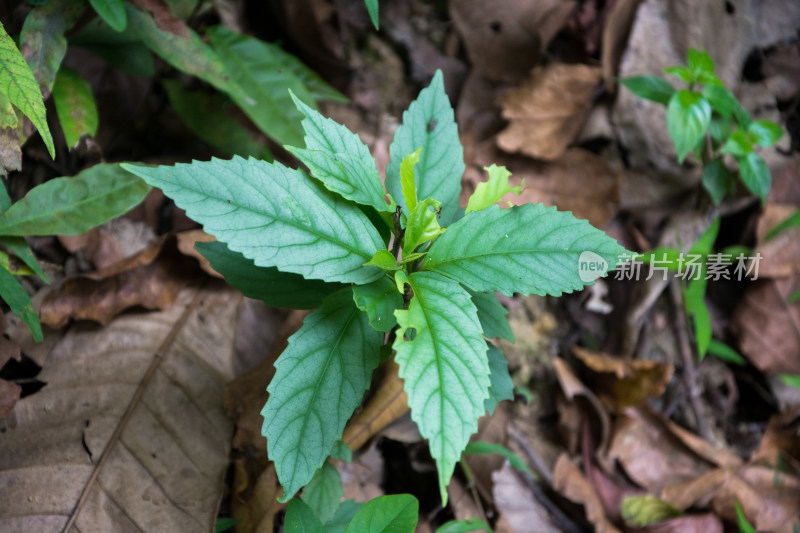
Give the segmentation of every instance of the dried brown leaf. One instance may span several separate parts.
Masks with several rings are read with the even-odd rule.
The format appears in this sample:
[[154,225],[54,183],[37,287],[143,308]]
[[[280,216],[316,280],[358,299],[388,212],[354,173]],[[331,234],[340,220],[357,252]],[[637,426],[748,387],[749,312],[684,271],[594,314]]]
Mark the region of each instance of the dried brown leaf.
[[55,328],[62,327],[69,319],[90,320],[105,324],[122,311],[134,306],[163,310],[171,306],[180,290],[195,278],[199,272],[196,261],[177,252],[174,235],[160,239],[135,256],[129,257],[105,269],[66,279],[59,288],[47,296],[42,304],[40,315],[43,323]]
[[501,469],[492,473],[493,489],[492,489],[495,505],[504,521],[508,523],[511,531],[534,531],[544,533],[559,533],[559,529],[552,524],[547,509],[534,498],[530,491],[519,479],[513,468],[508,464],[504,464]]
[[658,397],[663,394],[672,376],[674,369],[672,365],[650,360],[629,360],[607,354],[590,351],[574,345],[573,353],[597,375],[598,393],[599,397],[615,409],[620,410],[643,403],[649,397]]
[[[585,398],[594,410],[594,414],[600,423],[600,430],[601,432],[598,444],[599,450],[606,450],[608,446],[611,435],[611,424],[608,412],[593,392],[584,386],[584,385],[574,374],[565,361],[559,358],[554,358],[553,363],[557,379],[562,390],[567,399],[574,402],[576,398],[581,397]],[[581,427],[576,426],[571,429],[576,432],[581,431]]]
[[574,141],[580,132],[592,103],[593,96],[602,77],[600,68],[586,65],[571,65],[554,63],[544,67],[537,67],[523,84],[506,92],[501,101],[503,117],[510,121],[510,125],[497,136],[497,145],[507,152],[519,152],[538,159],[555,160],[562,156],[570,143]]
[[750,459],[752,463],[784,469],[792,468],[800,475],[800,405],[771,417],[758,448]]
[[556,462],[553,474],[554,475],[553,488],[562,495],[570,500],[583,505],[587,518],[594,526],[597,533],[614,533],[619,531],[607,518],[601,501],[595,490],[576,466],[570,460],[566,454],[562,454]]
[[742,353],[760,370],[767,374],[778,374],[783,373],[800,374],[800,360],[797,356],[800,351],[800,303],[789,304],[788,297],[800,287],[800,274],[795,276],[771,280],[761,280],[751,283],[737,307],[730,326],[737,334]]
[[499,0],[492,2],[484,2],[477,0],[455,0],[449,3],[451,17],[464,42],[467,53],[474,68],[484,76],[495,81],[515,81],[525,75],[538,61],[540,52],[546,48],[549,42],[564,25],[575,8],[577,2],[556,0],[533,2],[522,0]]
[[612,91],[615,85],[615,78],[619,61],[626,46],[629,33],[638,7],[642,0],[617,0],[612,5],[603,27],[602,34],[601,66],[607,90]]
[[195,244],[199,242],[214,242],[216,238],[206,233],[203,230],[197,229],[195,230],[184,231],[176,234],[178,250],[184,255],[195,258],[198,262],[203,271],[217,278],[223,279],[223,276],[217,272],[210,266],[210,262],[199,252],[195,248]]
[[723,533],[724,529],[722,521],[713,513],[705,513],[679,517],[641,528],[630,528],[630,533]]
[[0,442],[0,485],[9,490],[0,491],[0,531],[73,531],[109,533],[119,531],[211,531],[215,522],[229,459],[232,424],[224,412],[221,401],[223,384],[232,377],[234,324],[241,295],[227,288],[214,287],[205,291],[185,290],[172,308],[164,312],[121,316],[103,328],[85,324],[77,325],[52,349],[38,377],[48,384],[38,392],[20,400],[10,415],[0,422],[4,429]]
[[4,418],[14,407],[19,399],[22,389],[17,385],[6,380],[0,379],[0,419]]

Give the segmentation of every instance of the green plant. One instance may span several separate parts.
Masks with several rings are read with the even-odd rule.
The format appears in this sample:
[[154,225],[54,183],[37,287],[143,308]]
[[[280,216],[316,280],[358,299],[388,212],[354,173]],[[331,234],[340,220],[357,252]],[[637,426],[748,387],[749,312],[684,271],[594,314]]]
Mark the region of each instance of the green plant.
[[664,72],[677,77],[686,83],[686,88],[676,90],[671,84],[662,78],[650,75],[625,78],[620,82],[637,96],[666,106],[668,132],[676,148],[679,162],[683,162],[689,153],[693,153],[703,168],[702,185],[717,205],[727,193],[735,188],[734,174],[725,163],[724,154],[730,154],[736,163],[740,179],[747,188],[764,202],[771,186],[771,175],[763,158],[754,151],[757,146],[766,147],[772,146],[781,138],[783,131],[778,125],[768,120],[753,120],[736,98],[722,83],[714,73],[714,62],[706,52],[689,49],[687,61],[689,67],[677,66],[665,68]]
[[479,418],[498,401],[512,396],[503,354],[483,337],[513,337],[495,292],[560,295],[586,286],[578,270],[582,252],[590,253],[596,278],[613,269],[624,248],[586,222],[538,203],[503,209],[493,204],[508,190],[508,173],[503,167],[489,167],[489,185],[475,191],[467,214],[458,205],[464,162],[452,110],[439,72],[407,110],[391,144],[385,193],[373,158],[358,136],[294,98],[304,116],[305,148],[286,146],[313,175],[275,163],[239,158],[154,167],[127,164],[123,167],[160,189],[221,242],[197,246],[231,285],[272,305],[314,308],[276,363],[276,371],[263,412],[269,457],[274,461],[286,502],[319,472],[369,385],[372,371],[386,358],[394,356],[405,384],[412,415],[437,464],[441,497],[446,504],[445,488]]

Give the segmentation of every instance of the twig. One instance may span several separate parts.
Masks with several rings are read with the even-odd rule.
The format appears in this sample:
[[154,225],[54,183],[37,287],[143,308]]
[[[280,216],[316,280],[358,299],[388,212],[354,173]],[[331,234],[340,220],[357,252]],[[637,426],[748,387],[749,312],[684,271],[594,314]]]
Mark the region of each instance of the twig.
[[466,461],[462,456],[460,464],[467,481],[467,487],[469,490],[480,515],[480,518],[486,523],[488,520],[479,495],[476,489],[476,484],[471,471]]
[[697,383],[697,375],[694,363],[694,353],[688,335],[685,315],[683,311],[683,295],[676,279],[670,281],[670,292],[673,302],[674,320],[683,366],[682,374],[685,386],[689,394],[690,406],[694,414],[698,433],[704,439],[710,441],[712,437],[708,422],[703,414],[700,393]]
[[509,424],[508,430],[509,434],[514,440],[523,450],[528,458],[530,460],[538,474],[547,484],[547,485],[552,487],[553,481],[552,473],[538,453],[533,449],[522,434],[515,428]]

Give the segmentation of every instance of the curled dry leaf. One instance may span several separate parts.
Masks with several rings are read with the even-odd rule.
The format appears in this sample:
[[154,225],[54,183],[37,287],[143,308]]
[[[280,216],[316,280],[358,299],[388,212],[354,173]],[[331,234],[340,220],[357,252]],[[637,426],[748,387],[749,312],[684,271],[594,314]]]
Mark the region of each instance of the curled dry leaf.
[[531,492],[519,479],[513,468],[508,464],[504,464],[502,468],[492,473],[493,488],[492,492],[496,506],[501,516],[509,525],[511,531],[519,532],[524,531],[534,531],[544,533],[556,533],[561,531],[551,523],[547,509],[534,498]]
[[672,365],[650,360],[630,360],[612,356],[607,354],[594,352],[575,346],[572,352],[597,375],[598,383],[598,396],[615,410],[622,410],[628,407],[639,405],[649,397],[658,397],[663,394],[672,376],[674,369]]
[[506,92],[501,101],[503,117],[510,121],[510,125],[497,136],[497,145],[507,152],[519,152],[538,159],[555,160],[562,156],[570,143],[574,141],[580,132],[592,104],[593,96],[602,77],[600,68],[584,65],[551,64],[546,67],[536,67],[523,84]]
[[566,22],[576,6],[575,1],[550,0],[535,2],[520,0],[498,0],[491,2],[476,0],[455,0],[449,3],[451,17],[462,38],[470,60],[474,68],[485,77],[497,81],[514,81],[519,79],[537,64],[541,52]]
[[201,269],[210,275],[218,278],[223,279],[223,276],[217,272],[210,266],[210,262],[200,253],[195,248],[196,242],[213,242],[217,239],[201,230],[197,229],[180,232],[176,234],[178,250],[184,255],[195,258],[198,262]]
[[231,289],[215,287],[205,291],[185,290],[172,308],[160,313],[132,314],[117,318],[102,329],[85,324],[74,327],[51,351],[38,378],[48,384],[38,392],[20,400],[10,415],[0,422],[0,487],[0,531],[76,531],[106,533],[120,531],[211,531],[214,526],[229,458],[232,424],[224,412],[221,401],[224,383],[233,376],[233,326],[241,296]]
[[[599,420],[601,432],[597,447],[601,452],[607,449],[611,433],[611,423],[608,413],[600,401],[592,391],[585,387],[583,383],[576,377],[565,361],[559,358],[554,358],[553,363],[556,375],[561,389],[568,400],[574,402],[577,397],[584,397],[594,409],[596,418]],[[569,428],[573,434],[573,438],[579,435],[583,428],[578,421],[578,425]]]
[[581,472],[572,462],[566,454],[562,454],[556,461],[554,472],[553,488],[558,492],[570,500],[583,505],[587,518],[594,526],[597,533],[618,533],[619,531],[607,518],[600,498],[593,487],[587,480]]
[[43,323],[54,328],[62,327],[69,319],[90,320],[105,324],[122,311],[134,306],[140,306],[150,309],[165,309],[171,306],[180,290],[195,278],[199,271],[196,261],[179,253],[176,247],[174,236],[165,236],[154,243],[138,254],[123,260],[106,269],[66,279],[58,289],[47,296],[42,304],[40,316]]
[[601,67],[607,90],[614,90],[617,68],[620,58],[627,44],[628,36],[638,7],[642,0],[617,0],[612,4],[602,31]]
[[787,465],[800,474],[800,405],[773,416],[770,420],[758,448],[751,458],[752,463],[767,466],[778,466]]

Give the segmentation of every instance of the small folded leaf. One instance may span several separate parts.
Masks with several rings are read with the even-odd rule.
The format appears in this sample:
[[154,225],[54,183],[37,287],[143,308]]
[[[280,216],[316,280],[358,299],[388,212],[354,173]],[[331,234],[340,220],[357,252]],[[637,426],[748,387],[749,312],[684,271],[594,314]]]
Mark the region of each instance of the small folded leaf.
[[713,109],[725,117],[731,117],[735,109],[741,106],[735,96],[726,88],[718,85],[710,84],[703,87],[702,94],[708,101]]
[[457,283],[434,272],[415,272],[408,277],[414,295],[407,310],[395,310],[399,326],[393,346],[396,352],[395,359],[399,366],[400,377],[404,379],[412,419],[416,422],[421,435],[429,441],[430,452],[437,464],[440,491],[444,506],[447,500],[446,487],[457,463],[472,434],[477,430],[477,419],[485,413],[484,404],[490,384],[486,343],[483,339],[476,309],[466,291]]
[[682,163],[686,156],[702,139],[709,127],[711,116],[711,108],[708,102],[702,95],[686,90],[680,90],[671,97],[667,109],[667,129],[675,145],[678,155],[678,160]]
[[754,143],[764,147],[772,146],[778,142],[783,135],[783,129],[777,124],[771,121],[761,119],[763,120],[757,120],[751,123],[747,130],[750,137]]
[[322,466],[336,441],[341,438],[344,427],[369,385],[372,373],[379,362],[379,352],[383,335],[370,327],[367,316],[356,307],[351,290],[347,288],[328,296],[317,310],[306,317],[302,327],[290,337],[288,346],[275,363],[276,373],[268,387],[269,398],[262,412],[264,419],[262,434],[266,437],[269,457],[275,464],[278,477],[284,489],[283,501],[288,500],[304,485],[309,482],[318,468]]
[[381,270],[373,266],[363,266],[384,245],[376,229],[356,206],[331,193],[300,170],[290,169],[280,164],[236,157],[231,160],[213,159],[209,162],[197,162],[172,166],[150,167],[125,164],[125,168],[151,184],[159,187],[194,219],[204,225],[204,230],[254,262],[258,266],[273,266],[285,272],[294,272],[308,278],[336,282],[367,283],[381,277]]
[[365,265],[372,265],[387,271],[393,271],[401,269],[397,264],[396,259],[388,249],[379,249],[374,255]]
[[726,344],[712,338],[708,346],[708,353],[710,353],[716,357],[725,361],[741,366],[746,366],[747,362],[738,352]]
[[719,204],[730,187],[733,182],[733,176],[724,163],[721,157],[717,157],[707,164],[703,169],[702,182],[703,186],[709,194],[715,204]]
[[368,148],[356,134],[329,118],[325,117],[301,101],[292,92],[291,96],[295,105],[305,117],[301,122],[305,133],[305,149],[289,146],[285,148],[308,167],[314,177],[318,179],[330,190],[348,199],[360,204],[369,205],[380,211],[391,212],[392,210],[384,199],[384,192],[375,161]]
[[0,298],[8,304],[12,312],[21,318],[23,322],[27,325],[33,335],[35,341],[40,342],[44,339],[38,316],[34,310],[29,296],[20,283],[16,280],[12,274],[3,268],[0,268]]
[[197,242],[194,247],[207,259],[214,270],[223,276],[228,284],[239,290],[247,297],[260,300],[273,307],[285,307],[299,309],[312,309],[318,307],[326,296],[342,288],[342,284],[325,282],[318,280],[306,280],[301,275],[280,271],[274,267],[260,267],[240,253],[230,250],[223,242]]
[[744,156],[736,157],[739,164],[739,171],[742,181],[749,190],[760,198],[765,204],[771,185],[771,175],[766,163],[762,157],[754,152],[750,152]]
[[429,198],[418,204],[413,208],[407,220],[404,237],[403,246],[403,259],[406,260],[419,245],[429,241],[433,240],[446,230],[439,226],[437,211],[441,208],[441,204],[437,201]]
[[416,498],[407,494],[397,494],[377,497],[373,499],[364,505],[356,514],[345,530],[345,533],[413,533],[415,529],[418,519],[419,504]]
[[55,158],[55,154],[53,142],[47,123],[43,96],[27,62],[20,52],[13,40],[6,31],[4,27],[0,22],[0,90],[14,106],[30,119],[32,124],[39,132],[52,158]]
[[646,75],[644,76],[637,76],[620,79],[620,82],[638,97],[653,101],[662,104],[666,106],[675,91],[674,87],[668,82],[659,76]]
[[406,156],[421,147],[420,161],[414,168],[417,198],[432,198],[442,203],[441,223],[446,226],[455,220],[459,207],[458,202],[461,189],[461,178],[464,171],[463,152],[454,118],[454,113],[444,87],[442,71],[437,71],[429,87],[422,90],[417,98],[403,114],[403,123],[397,129],[390,147],[391,160],[386,170],[386,186],[396,201],[404,207],[408,215],[408,209],[403,198],[400,171],[401,162]]
[[490,339],[495,338],[501,338],[513,343],[514,341],[514,334],[506,318],[508,311],[498,300],[497,296],[492,292],[477,292],[467,289],[471,297],[473,303],[476,307],[484,336]]
[[418,200],[415,181],[414,170],[414,166],[419,163],[422,148],[420,147],[415,151],[406,155],[403,159],[400,166],[400,177],[403,197],[405,201],[405,205],[409,211],[413,211],[416,206]]
[[333,517],[338,507],[343,494],[342,480],[337,468],[328,462],[325,462],[304,489],[301,498],[315,513],[322,523],[326,523]]
[[614,269],[619,255],[626,251],[616,241],[570,213],[557,211],[554,207],[548,208],[541,204],[527,204],[522,206],[504,209],[494,206],[470,214],[450,226],[432,245],[424,262],[425,269],[445,274],[475,291],[497,290],[509,296],[515,292],[524,294],[555,295],[580,289],[592,281],[584,281],[581,276],[581,256],[586,252],[597,276]]
[[58,116],[67,145],[72,148],[76,146],[83,136],[96,136],[99,121],[98,110],[89,84],[78,72],[63,66],[57,74],[53,88],[53,98]]
[[[478,183],[475,190],[469,199],[465,214],[483,209],[501,200],[504,195],[510,192],[517,194],[521,193],[521,186],[510,186],[508,181],[511,173],[503,166],[492,165],[483,169],[489,173],[489,178],[487,182],[482,182]],[[522,185],[524,188],[524,179]]]
[[142,180],[121,169],[119,164],[97,164],[72,177],[55,178],[33,188],[25,196],[0,215],[0,235],[30,236],[35,235],[77,235],[127,212],[142,201],[150,189]]
[[691,83],[695,81],[695,77],[691,70],[685,67],[681,66],[675,66],[671,67],[665,67],[662,72],[673,75],[679,78],[683,81],[687,83]]
[[402,308],[403,304],[402,294],[398,292],[395,283],[390,279],[384,276],[368,284],[352,286],[354,300],[358,308],[367,314],[370,324],[376,331],[389,332],[397,323],[394,314],[394,310]]
[[115,30],[119,32],[123,31],[127,25],[127,14],[125,9],[124,0],[90,0],[90,3],[98,15],[110,26]]
[[322,523],[310,506],[298,499],[293,499],[288,504],[284,521],[284,533],[325,533]]
[[484,402],[484,408],[487,413],[491,415],[499,402],[505,400],[514,400],[514,386],[508,371],[508,366],[507,361],[502,351],[492,344],[488,344],[487,356],[490,370],[490,379],[489,396]]
[[688,64],[690,69],[697,74],[704,73],[713,74],[714,72],[715,66],[713,61],[709,54],[704,50],[700,51],[690,48],[688,52]]
[[729,153],[735,156],[745,156],[753,151],[752,141],[746,133],[740,130],[737,130],[731,134],[730,138],[726,142],[720,149],[721,153]]

